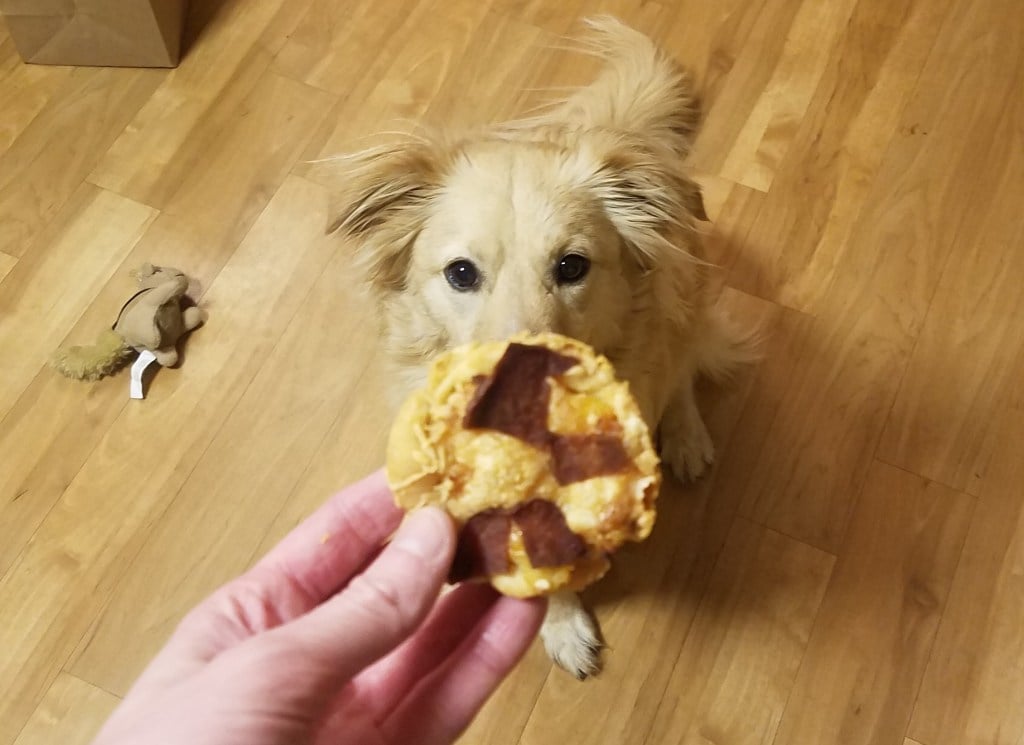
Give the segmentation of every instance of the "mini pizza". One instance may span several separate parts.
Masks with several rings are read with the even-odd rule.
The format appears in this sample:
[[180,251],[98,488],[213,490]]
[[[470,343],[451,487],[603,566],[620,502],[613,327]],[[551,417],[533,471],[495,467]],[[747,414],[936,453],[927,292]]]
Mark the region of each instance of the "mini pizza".
[[578,590],[602,577],[609,568],[609,555],[628,541],[641,541],[650,534],[655,518],[655,500],[660,484],[659,462],[646,425],[626,383],[617,379],[611,364],[582,342],[553,334],[520,335],[508,341],[467,345],[440,356],[429,370],[427,385],[405,401],[391,430],[387,451],[387,477],[399,505],[408,510],[434,504],[446,509],[458,526],[458,543],[449,581],[489,581],[500,593],[517,597],[544,595],[563,589]]

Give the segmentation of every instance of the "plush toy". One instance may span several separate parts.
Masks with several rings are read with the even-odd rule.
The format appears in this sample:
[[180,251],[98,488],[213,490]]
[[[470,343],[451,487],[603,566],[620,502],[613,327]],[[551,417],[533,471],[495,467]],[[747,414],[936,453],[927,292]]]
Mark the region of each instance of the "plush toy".
[[194,329],[206,320],[205,313],[196,307],[181,308],[181,299],[185,294],[190,280],[179,270],[147,264],[131,274],[137,279],[140,289],[123,306],[112,328],[101,333],[92,346],[74,346],[56,351],[52,362],[55,368],[67,377],[82,380],[97,380],[118,370],[137,352],[149,351],[161,366],[172,366],[178,362],[177,342],[185,333]]

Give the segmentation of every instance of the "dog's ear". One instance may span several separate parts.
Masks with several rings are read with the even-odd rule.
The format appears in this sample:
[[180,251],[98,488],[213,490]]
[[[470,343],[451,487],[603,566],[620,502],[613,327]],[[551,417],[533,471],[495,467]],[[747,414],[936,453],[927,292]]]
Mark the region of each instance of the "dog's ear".
[[381,290],[392,291],[403,288],[412,245],[423,224],[426,205],[438,189],[441,175],[441,156],[439,148],[427,143],[411,142],[375,148],[335,161],[339,171],[334,177],[341,183],[334,193],[327,233],[339,232],[356,242],[360,265],[370,283]]
[[609,218],[625,241],[636,251],[639,262],[645,268],[651,268],[666,250],[677,250],[669,239],[670,234],[679,230],[691,230],[694,220],[707,220],[699,186],[687,177],[677,163],[678,157],[671,153],[650,150],[645,143],[616,136],[599,138],[585,151],[589,161],[588,174],[583,181],[599,200]]

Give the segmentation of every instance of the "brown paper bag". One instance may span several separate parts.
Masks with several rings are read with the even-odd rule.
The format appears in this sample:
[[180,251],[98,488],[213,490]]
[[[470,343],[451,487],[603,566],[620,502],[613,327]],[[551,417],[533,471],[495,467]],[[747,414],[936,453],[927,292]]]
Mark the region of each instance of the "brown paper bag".
[[136,67],[175,67],[179,61],[181,36],[186,0],[0,0],[0,7],[17,50],[24,61],[37,64]]

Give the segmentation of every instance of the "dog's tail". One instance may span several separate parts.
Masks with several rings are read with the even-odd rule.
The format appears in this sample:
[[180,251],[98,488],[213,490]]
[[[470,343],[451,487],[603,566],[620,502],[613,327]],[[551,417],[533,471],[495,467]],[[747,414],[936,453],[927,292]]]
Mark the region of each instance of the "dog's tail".
[[604,66],[591,84],[575,91],[557,106],[553,116],[563,121],[567,120],[584,127],[598,127],[640,133],[647,137],[656,137],[682,157],[689,153],[699,124],[700,112],[690,75],[673,59],[644,34],[608,15],[585,20],[589,30],[580,40],[583,51],[604,60]]
[[118,370],[126,363],[134,351],[117,332],[109,329],[101,333],[93,345],[85,346],[74,346],[58,350],[51,361],[53,367],[67,377],[79,380],[97,380]]
[[720,310],[714,309],[708,315],[705,328],[696,347],[698,372],[716,384],[727,384],[732,382],[741,370],[756,363],[762,359],[762,335],[759,329],[742,329],[730,318]]

